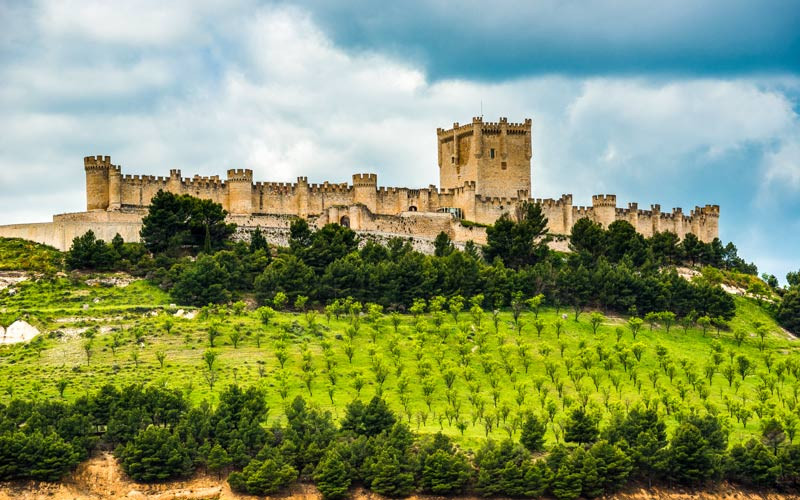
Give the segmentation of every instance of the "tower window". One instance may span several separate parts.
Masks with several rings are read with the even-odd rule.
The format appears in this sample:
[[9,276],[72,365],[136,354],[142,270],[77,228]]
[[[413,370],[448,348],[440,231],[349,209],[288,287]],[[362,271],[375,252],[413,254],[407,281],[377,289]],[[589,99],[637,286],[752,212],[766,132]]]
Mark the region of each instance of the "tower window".
[[451,164],[454,164],[455,162],[455,157],[453,156],[451,156]]
[[507,162],[503,161],[502,163],[501,161],[501,168],[502,170],[506,170],[507,168]]
[[495,158],[495,150],[496,149],[492,148],[490,150],[490,158],[493,159]]

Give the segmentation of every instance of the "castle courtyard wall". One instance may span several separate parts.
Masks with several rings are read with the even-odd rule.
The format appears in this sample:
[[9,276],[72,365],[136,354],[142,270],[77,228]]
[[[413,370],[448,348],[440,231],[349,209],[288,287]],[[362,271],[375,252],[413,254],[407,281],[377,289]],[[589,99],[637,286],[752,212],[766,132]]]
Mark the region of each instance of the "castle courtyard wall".
[[[331,207],[324,215],[308,217],[310,227],[319,228],[330,222],[340,222],[343,216],[348,217],[354,230],[364,239],[385,242],[394,237],[401,237],[411,242],[415,249],[429,253],[433,251],[433,241],[440,232],[445,231],[459,247],[469,240],[485,245],[485,229],[481,227],[465,227],[447,214],[415,212],[406,212],[397,217],[371,213],[362,206],[356,205],[349,207]],[[52,222],[6,225],[0,227],[0,237],[25,239],[52,246],[62,251],[68,251],[74,238],[84,235],[89,230],[93,231],[98,239],[110,242],[117,233],[127,242],[140,242],[143,212],[102,211],[85,212],[55,215]],[[271,245],[287,246],[290,223],[298,217],[291,214],[253,214],[249,215],[229,215],[226,221],[237,225],[237,239],[248,239],[250,231],[260,228]]]
[[129,217],[125,214],[109,212],[85,212],[80,214],[66,214],[66,216],[55,216],[53,222],[8,225],[0,226],[0,237],[13,238],[20,238],[48,245],[63,251],[69,250],[74,238],[84,235],[89,230],[93,231],[98,239],[109,241],[117,234],[121,235],[125,241],[140,242],[139,233],[142,227],[141,216]]

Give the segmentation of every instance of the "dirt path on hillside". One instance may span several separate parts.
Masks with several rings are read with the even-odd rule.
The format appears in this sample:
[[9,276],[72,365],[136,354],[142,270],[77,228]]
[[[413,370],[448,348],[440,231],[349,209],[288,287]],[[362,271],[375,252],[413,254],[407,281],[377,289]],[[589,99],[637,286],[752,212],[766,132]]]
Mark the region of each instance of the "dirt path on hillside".
[[[229,488],[226,481],[218,481],[216,476],[200,475],[189,480],[150,485],[135,483],[125,476],[110,453],[101,453],[81,465],[61,483],[40,483],[30,482],[0,483],[0,500],[95,500],[111,498],[124,498],[146,500],[189,500],[222,499],[253,500],[260,497],[235,494]],[[718,490],[711,492],[698,492],[675,490],[651,490],[634,488],[624,493],[615,494],[612,498],[624,500],[703,500],[707,499],[738,500],[781,500],[799,497],[795,495],[767,494],[763,495],[721,485]],[[308,485],[296,485],[291,491],[276,497],[285,500],[322,500],[315,487]],[[383,497],[358,489],[350,496],[354,500],[384,500]],[[410,496],[408,500],[439,500],[445,497],[421,496]],[[474,497],[459,497],[458,500],[484,500]]]

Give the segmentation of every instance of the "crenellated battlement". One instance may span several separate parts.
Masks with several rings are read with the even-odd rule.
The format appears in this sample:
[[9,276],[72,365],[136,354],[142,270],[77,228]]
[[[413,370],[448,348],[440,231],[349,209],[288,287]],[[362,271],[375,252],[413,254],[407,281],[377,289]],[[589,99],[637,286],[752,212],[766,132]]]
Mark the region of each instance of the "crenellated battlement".
[[[473,181],[467,181],[462,185],[457,187],[447,188],[438,188],[438,194],[446,194],[450,195],[466,193],[474,193],[476,190],[476,183]],[[435,191],[437,190],[435,186],[430,187]]]
[[[649,210],[638,209],[638,203],[629,202],[626,208],[611,208],[609,204],[610,195],[600,195],[593,197],[593,202],[600,202],[589,207],[579,206],[571,206],[571,220],[562,219],[560,224],[551,220],[550,224],[560,228],[567,234],[574,222],[582,218],[588,218],[606,227],[612,222],[622,220],[629,222],[640,233],[647,236],[666,231],[673,232],[682,238],[689,233],[695,234],[701,241],[708,242],[718,236],[718,206],[712,205],[697,207],[688,215],[684,214],[682,208],[673,208],[671,212],[661,212],[661,205],[655,204],[651,205]],[[559,214],[551,211],[549,217],[553,216],[558,219]],[[544,209],[551,208],[547,203],[543,203]]]
[[87,170],[93,170],[108,169],[112,167],[111,160],[110,156],[97,155],[95,156],[90,156],[84,157],[84,168]]
[[379,196],[394,195],[409,191],[409,188],[392,187],[380,186],[377,190]]
[[314,183],[309,185],[309,188],[312,193],[336,193],[345,194],[349,192],[351,188],[347,183],[330,183],[326,181],[325,183],[319,184]]
[[531,118],[527,118],[522,122],[508,122],[507,117],[501,117],[498,122],[484,122],[482,117],[473,117],[471,123],[462,125],[458,122],[454,122],[451,128],[447,129],[443,128],[437,128],[437,136],[450,136],[473,131],[479,129],[484,133],[500,133],[504,130],[510,134],[523,134],[531,132],[532,122]]
[[539,204],[545,208],[555,208],[572,207],[572,194],[564,194],[558,199],[546,198],[548,199],[536,198],[532,198],[528,201]]
[[196,175],[191,178],[185,178],[181,179],[180,185],[182,189],[187,190],[196,195],[198,191],[209,190],[219,191],[225,187],[225,182],[220,179],[219,176],[202,176]]
[[607,194],[603,195],[602,194],[592,195],[592,207],[616,207],[616,195],[611,194]]
[[164,183],[170,179],[165,177],[160,176],[148,175],[134,175],[126,174],[121,177],[121,180],[126,183]]
[[592,219],[591,215],[593,212],[591,207],[579,206],[573,206],[573,219],[577,221],[579,219],[583,218],[587,218]]
[[255,189],[261,191],[266,191],[283,192],[294,191],[297,185],[296,183],[282,182],[256,182],[254,185]]
[[678,221],[686,221],[690,220],[690,217],[683,214],[682,209],[676,208],[671,213],[663,212],[659,214],[655,214],[663,220]]
[[377,174],[371,173],[364,173],[360,174],[354,174],[352,177],[353,186],[359,187],[366,186],[373,186],[377,187]]
[[692,215],[700,215],[708,217],[714,217],[718,218],[719,216],[720,209],[719,205],[706,205],[702,207],[696,206],[694,210],[692,211]]
[[248,182],[252,183],[253,173],[252,169],[227,169],[227,182]]
[[517,198],[499,197],[488,197],[476,195],[476,202],[487,205],[494,206],[501,206],[513,205],[523,200]]
[[[354,229],[365,222],[368,213],[388,224],[392,218],[411,213],[431,214],[442,220],[441,213],[454,214],[480,224],[493,224],[503,213],[513,213],[520,203],[530,201],[540,204],[549,222],[549,230],[557,234],[569,234],[574,222],[585,217],[607,227],[615,221],[626,220],[645,236],[664,231],[673,231],[681,238],[691,232],[703,241],[709,241],[718,236],[719,205],[696,206],[686,215],[679,207],[666,214],[657,203],[648,210],[639,209],[639,203],[631,202],[618,209],[616,195],[602,193],[591,197],[591,206],[574,206],[572,194],[562,194],[560,198],[534,198],[530,178],[532,152],[531,139],[532,120],[528,118],[521,122],[509,122],[505,116],[494,122],[484,121],[482,116],[474,116],[468,124],[453,123],[450,129],[437,128],[438,148],[439,184],[423,188],[378,186],[378,176],[374,173],[355,173],[351,183],[310,183],[307,176],[298,176],[295,182],[253,182],[253,170],[245,168],[227,169],[225,180],[218,175],[184,178],[180,169],[170,169],[168,176],[122,174],[122,167],[112,164],[110,156],[97,155],[84,157],[88,211],[106,211],[145,210],[158,191],[163,189],[178,194],[188,194],[220,203],[233,217],[264,215],[319,217],[329,221],[347,221]],[[419,227],[398,222],[411,236]],[[458,236],[459,231],[443,228]]]

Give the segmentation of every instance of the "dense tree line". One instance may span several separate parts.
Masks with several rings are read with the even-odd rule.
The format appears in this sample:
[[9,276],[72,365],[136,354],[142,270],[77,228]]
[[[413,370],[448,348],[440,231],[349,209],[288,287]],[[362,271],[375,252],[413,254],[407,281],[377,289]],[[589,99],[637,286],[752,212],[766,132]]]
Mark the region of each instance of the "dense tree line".
[[85,234],[74,239],[69,252],[66,253],[65,264],[70,269],[79,269],[103,271],[118,270],[135,272],[144,267],[149,267],[147,263],[151,261],[149,253],[143,244],[124,242],[122,237],[118,233],[109,243],[97,238],[93,231],[89,230]]
[[[681,279],[673,269],[653,265],[648,259],[638,267],[626,256],[614,263],[603,255],[591,260],[583,250],[565,255],[549,251],[542,241],[533,243],[526,262],[510,259],[518,268],[506,267],[501,248],[516,249],[518,244],[495,244],[492,238],[488,247],[495,259],[489,264],[474,245],[462,251],[447,247],[431,257],[414,251],[408,243],[398,239],[392,240],[385,246],[369,241],[360,247],[356,234],[348,228],[333,224],[312,232],[304,220],[297,220],[292,225],[288,249],[279,249],[273,258],[262,250],[252,253],[247,245],[239,244],[229,251],[173,265],[164,282],[180,300],[196,305],[224,301],[237,292],[252,290],[263,304],[271,304],[278,293],[285,295],[291,305],[298,296],[309,297],[311,301],[324,304],[341,297],[351,297],[357,301],[376,303],[393,310],[407,310],[416,299],[443,296],[484,297],[482,306],[491,308],[508,306],[518,294],[529,296],[544,295],[547,304],[557,307],[572,308],[577,312],[589,306],[626,313],[671,310],[681,317],[690,315],[730,318],[734,311],[733,301],[719,287],[706,283],[693,284]],[[215,291],[213,285],[223,285]]]
[[404,497],[416,491],[441,495],[475,492],[485,496],[537,497],[548,494],[560,499],[592,498],[613,493],[634,479],[695,486],[723,478],[749,486],[797,491],[800,480],[800,445],[788,444],[781,426],[764,425],[761,437],[728,447],[728,428],[717,415],[693,413],[682,414],[670,439],[661,415],[654,408],[639,404],[628,411],[617,410],[602,429],[591,407],[575,406],[564,424],[563,439],[548,450],[544,445],[544,416],[529,413],[519,440],[487,441],[474,451],[462,449],[443,434],[417,435],[378,396],[365,403],[357,399],[350,403],[338,426],[329,413],[309,405],[299,396],[286,406],[286,423],[266,425],[269,410],[261,389],[230,386],[221,393],[218,405],[190,407],[181,392],[133,385],[119,390],[108,384],[95,393],[78,398],[74,403],[14,401],[0,410],[0,480],[21,479],[57,480],[87,456],[99,442],[112,446],[123,469],[135,481],[154,482],[186,477],[200,470],[227,477],[233,490],[256,495],[274,494],[297,481],[314,482],[327,499],[342,499],[357,484],[389,497]]
[[[546,305],[572,309],[576,316],[585,308],[596,308],[642,316],[653,311],[671,311],[679,317],[730,318],[734,311],[733,300],[716,285],[706,281],[691,283],[679,277],[673,267],[681,262],[755,273],[756,269],[738,257],[735,246],[715,240],[706,244],[689,234],[681,241],[674,233],[658,233],[646,239],[625,221],[614,222],[606,229],[587,219],[577,221],[570,234],[571,253],[565,254],[548,249],[547,221],[538,204],[522,205],[515,218],[504,216],[487,229],[488,243],[482,248],[469,242],[463,250],[456,249],[444,233],[436,239],[434,256],[414,251],[408,242],[396,237],[384,246],[371,241],[362,242],[351,229],[332,223],[314,232],[302,218],[291,223],[288,248],[270,248],[260,231],[253,232],[250,243],[229,241],[233,228],[224,223],[225,212],[217,203],[162,192],[154,198],[142,230],[143,244],[124,243],[119,237],[107,245],[89,233],[75,240],[66,260],[71,268],[123,269],[154,279],[180,303],[199,306],[226,302],[244,293],[254,293],[261,303],[272,305],[276,294],[284,294],[292,305],[298,297],[309,297],[309,305],[321,305],[342,297],[379,304],[390,310],[407,310],[415,300],[441,296],[483,297],[482,306],[491,309],[511,305],[515,297],[543,295]],[[794,295],[790,295],[782,316],[793,316]]]
[[795,333],[800,333],[800,271],[796,272],[789,272],[786,276],[789,288],[783,296],[776,315],[779,323],[785,328]]

